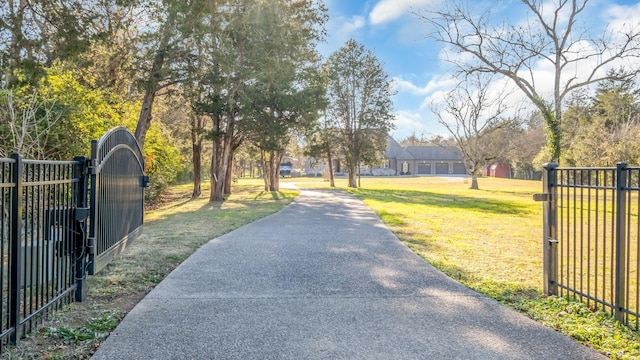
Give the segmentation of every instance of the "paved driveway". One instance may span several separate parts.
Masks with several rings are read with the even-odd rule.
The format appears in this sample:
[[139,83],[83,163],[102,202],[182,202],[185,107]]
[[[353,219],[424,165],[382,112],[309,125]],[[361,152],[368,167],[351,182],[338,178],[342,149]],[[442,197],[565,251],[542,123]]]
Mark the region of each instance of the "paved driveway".
[[492,300],[474,292],[447,277],[415,255],[392,234],[369,208],[351,195],[336,191],[303,191],[297,200],[282,211],[209,242],[176,269],[133,309],[95,354],[94,359],[441,359],[600,359],[604,357],[562,335],[504,307]]

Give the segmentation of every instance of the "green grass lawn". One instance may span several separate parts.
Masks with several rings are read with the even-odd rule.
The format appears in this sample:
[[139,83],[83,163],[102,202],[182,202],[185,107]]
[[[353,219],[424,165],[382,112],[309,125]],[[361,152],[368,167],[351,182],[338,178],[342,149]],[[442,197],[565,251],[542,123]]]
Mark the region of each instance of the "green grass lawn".
[[[607,314],[601,311],[592,311],[585,305],[571,299],[543,296],[542,231],[542,204],[533,201],[532,194],[542,192],[542,182],[491,178],[479,178],[480,190],[469,190],[470,180],[463,178],[415,177],[362,177],[361,188],[348,190],[345,179],[337,179],[336,187],[351,192],[374,210],[396,236],[416,253],[448,275],[475,290],[490,296],[544,324],[564,333],[615,359],[640,359],[640,334],[618,324]],[[328,188],[328,182],[315,178],[284,179],[302,188]]]

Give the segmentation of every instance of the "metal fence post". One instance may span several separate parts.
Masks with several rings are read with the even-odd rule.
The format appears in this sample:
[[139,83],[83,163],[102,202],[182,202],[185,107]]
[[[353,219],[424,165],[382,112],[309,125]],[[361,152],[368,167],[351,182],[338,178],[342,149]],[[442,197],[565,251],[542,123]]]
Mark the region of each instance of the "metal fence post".
[[544,225],[543,246],[544,282],[544,290],[547,295],[558,295],[557,278],[557,263],[558,259],[557,246],[557,211],[556,204],[557,198],[556,194],[557,178],[557,163],[548,163],[544,165],[543,188],[546,196],[543,209]]
[[75,301],[82,302],[86,296],[86,286],[87,242],[86,244],[87,235],[86,220],[88,216],[87,200],[88,194],[87,190],[88,184],[88,160],[84,157],[77,157],[73,159],[78,163],[74,167],[74,178],[80,179],[77,185],[74,189],[75,206],[74,219],[74,225],[76,229],[74,238],[75,256],[74,260],[75,264],[75,280],[76,284]]
[[626,312],[623,310],[626,309],[626,278],[625,274],[626,270],[625,260],[626,250],[626,218],[627,184],[627,163],[623,162],[618,162],[616,170],[616,219],[616,233],[615,244],[616,248],[615,263],[615,317],[621,324],[626,324]]
[[22,156],[19,154],[12,154],[11,158],[15,160],[12,171],[12,175],[13,189],[11,197],[11,223],[10,246],[10,268],[9,272],[10,276],[10,283],[8,324],[13,330],[8,342],[12,345],[17,346],[20,338],[19,329],[21,320],[20,317],[20,292],[22,279],[20,273],[22,257],[21,250],[22,222],[22,214],[23,210],[22,199],[22,181],[24,168]]

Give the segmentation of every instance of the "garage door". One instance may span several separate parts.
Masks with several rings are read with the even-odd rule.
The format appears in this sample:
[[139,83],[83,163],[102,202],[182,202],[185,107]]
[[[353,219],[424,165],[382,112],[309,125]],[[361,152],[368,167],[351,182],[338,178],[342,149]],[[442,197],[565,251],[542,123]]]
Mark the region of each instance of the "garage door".
[[453,166],[453,174],[460,174],[458,175],[466,174],[466,169],[464,163],[454,163]]
[[419,164],[417,168],[417,174],[422,175],[432,174],[431,173],[431,164]]
[[449,174],[449,164],[447,163],[437,163],[435,167],[436,173],[437,174]]

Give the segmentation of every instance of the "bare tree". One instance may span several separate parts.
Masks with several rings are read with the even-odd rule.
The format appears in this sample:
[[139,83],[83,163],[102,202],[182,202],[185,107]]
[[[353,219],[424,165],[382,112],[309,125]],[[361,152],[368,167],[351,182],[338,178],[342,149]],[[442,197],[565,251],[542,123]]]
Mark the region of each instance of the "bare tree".
[[0,157],[8,157],[10,153],[17,152],[30,158],[43,159],[47,158],[47,148],[48,132],[63,115],[63,113],[55,110],[55,102],[49,103],[38,98],[35,92],[21,103],[11,90],[1,90],[0,95],[0,144]]
[[[464,72],[486,72],[498,74],[510,79],[543,114],[547,130],[547,145],[552,159],[558,160],[561,153],[561,127],[563,99],[573,91],[612,77],[621,76],[618,80],[635,77],[640,71],[640,67],[634,66],[628,61],[640,58],[640,28],[631,24],[621,29],[614,29],[608,26],[599,34],[593,34],[591,30],[593,23],[587,16],[588,0],[520,0],[526,14],[524,21],[491,25],[492,14],[490,9],[477,16],[472,13],[475,7],[460,1],[442,1],[443,8],[416,14],[432,27],[431,37],[449,46],[453,52],[464,56],[450,57],[449,60]],[[553,95],[548,97],[535,74],[545,62],[553,67]],[[626,72],[606,72],[610,67],[629,65]]]
[[492,135],[499,130],[510,125],[512,121],[505,119],[505,113],[508,109],[505,99],[505,93],[493,94],[488,90],[493,77],[482,73],[475,73],[468,76],[454,89],[447,93],[442,102],[431,102],[431,110],[437,115],[439,123],[443,125],[453,137],[457,146],[462,153],[468,174],[472,177],[471,189],[479,189],[477,179],[483,165],[497,158],[507,150],[507,146],[491,146],[490,142],[494,140]]

